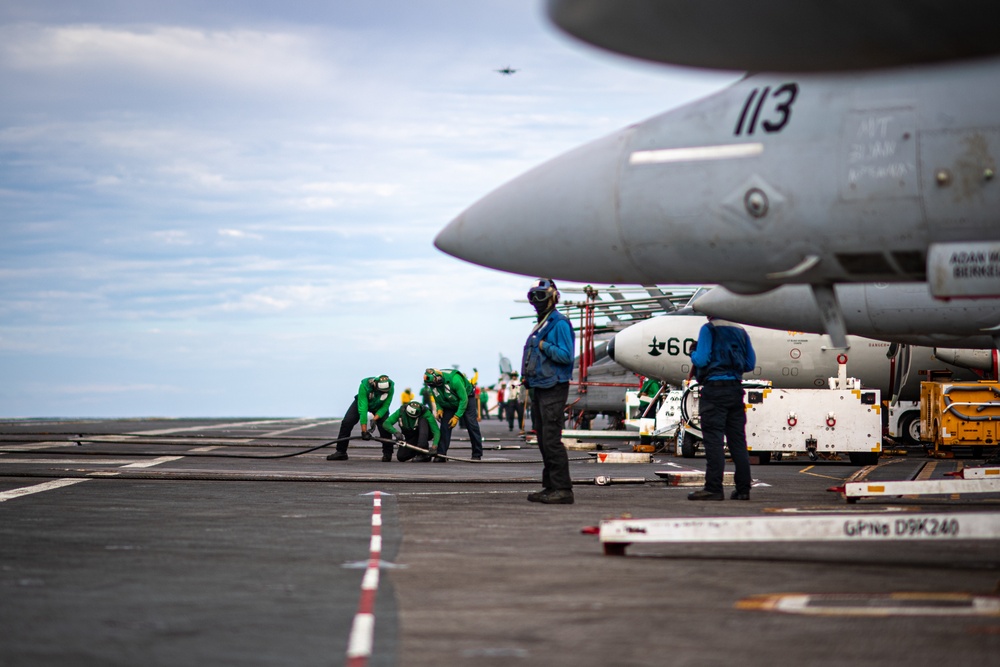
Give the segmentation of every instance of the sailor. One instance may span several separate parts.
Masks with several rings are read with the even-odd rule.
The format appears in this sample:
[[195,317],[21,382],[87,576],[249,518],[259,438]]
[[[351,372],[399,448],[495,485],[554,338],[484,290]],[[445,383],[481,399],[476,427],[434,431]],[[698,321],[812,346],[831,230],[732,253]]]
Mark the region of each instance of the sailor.
[[738,324],[710,317],[701,328],[698,340],[690,355],[696,378],[702,386],[699,401],[699,411],[706,461],[705,487],[688,495],[688,500],[724,500],[723,477],[725,461],[724,448],[727,444],[735,467],[735,488],[730,499],[749,500],[751,473],[745,433],[746,419],[742,375],[754,369],[756,362],[755,351],[745,330]]
[[513,431],[515,418],[516,416],[520,433],[524,434],[524,408],[526,397],[526,391],[516,371],[511,373],[511,378],[505,390],[507,399],[506,405],[507,419],[509,431]]
[[651,377],[647,377],[641,386],[638,396],[639,404],[639,417],[655,417],[656,405],[647,415],[647,409],[657,396],[662,386],[659,381]]
[[[411,448],[400,445],[397,451],[397,459],[402,462],[412,459],[416,462],[423,462],[430,461],[437,453],[440,437],[440,431],[433,413],[419,401],[412,400],[401,407],[389,416],[384,423],[385,429],[395,437],[397,441],[404,441],[421,449],[428,450],[429,454],[423,454]],[[398,421],[399,432],[395,427]]]
[[393,447],[389,432],[385,430],[383,422],[387,415],[392,401],[394,390],[394,382],[385,374],[379,376],[366,378],[361,381],[358,391],[342,420],[335,452],[331,453],[326,459],[333,461],[348,460],[347,450],[349,439],[354,426],[361,422],[361,436],[363,440],[371,440],[370,426],[368,422],[368,413],[373,414],[372,422],[377,426],[380,437],[387,441],[382,443],[383,456],[381,461],[388,462],[392,460]]
[[[452,431],[463,418],[470,437],[473,460],[481,460],[483,452],[482,438],[478,421],[474,387],[459,370],[443,370],[429,368],[425,370],[424,380],[425,386],[431,390],[437,409],[436,415],[440,421],[440,431],[439,454],[447,454]],[[437,456],[435,462],[445,462],[448,460]]]
[[403,407],[408,403],[414,400],[414,395],[410,387],[406,387],[400,395],[401,407]]
[[553,280],[539,279],[528,291],[528,300],[536,309],[537,321],[524,347],[522,362],[522,381],[531,391],[531,403],[532,417],[536,427],[538,445],[543,459],[542,490],[528,495],[528,501],[550,504],[572,504],[574,500],[566,450],[561,440],[565,409],[574,362],[574,333],[568,318],[556,309],[560,295]]

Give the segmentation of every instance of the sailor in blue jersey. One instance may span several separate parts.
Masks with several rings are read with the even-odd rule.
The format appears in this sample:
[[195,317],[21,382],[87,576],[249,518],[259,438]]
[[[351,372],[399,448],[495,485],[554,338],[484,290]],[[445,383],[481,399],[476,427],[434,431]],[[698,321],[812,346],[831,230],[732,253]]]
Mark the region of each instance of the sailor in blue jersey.
[[532,414],[537,426],[536,431],[539,449],[543,458],[542,490],[528,495],[528,501],[550,504],[572,504],[574,500],[566,450],[561,439],[569,382],[572,376],[574,360],[574,333],[568,318],[556,309],[560,295],[553,280],[539,279],[528,292],[528,299],[537,312],[537,321],[524,347],[521,374],[524,385],[531,389]]
[[723,475],[725,463],[724,447],[727,443],[735,468],[735,487],[731,499],[749,500],[751,474],[745,434],[746,418],[742,380],[743,374],[754,369],[756,362],[755,352],[747,333],[740,325],[710,317],[700,330],[697,344],[690,354],[696,378],[702,386],[699,403],[699,410],[706,460],[706,471],[704,489],[688,494],[688,500],[724,500]]

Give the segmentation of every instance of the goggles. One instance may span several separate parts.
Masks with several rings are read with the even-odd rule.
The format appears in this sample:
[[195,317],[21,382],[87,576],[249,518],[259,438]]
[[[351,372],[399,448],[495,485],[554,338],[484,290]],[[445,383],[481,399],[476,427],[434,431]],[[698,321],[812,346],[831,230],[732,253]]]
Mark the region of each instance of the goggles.
[[529,301],[533,303],[542,303],[546,301],[550,298],[551,294],[549,288],[532,288],[527,295]]

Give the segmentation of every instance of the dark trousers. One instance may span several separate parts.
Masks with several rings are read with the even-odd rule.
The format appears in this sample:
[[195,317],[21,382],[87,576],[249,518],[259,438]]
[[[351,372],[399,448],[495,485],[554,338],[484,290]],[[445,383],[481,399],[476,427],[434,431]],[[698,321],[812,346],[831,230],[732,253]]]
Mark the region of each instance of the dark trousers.
[[[475,409],[470,412],[468,408],[460,421],[464,423],[470,437],[473,458],[481,458],[483,453],[482,437]],[[452,430],[448,423],[455,414],[456,408],[443,408],[439,426],[440,425],[439,454],[447,454],[450,443]]]
[[522,402],[516,399],[507,402],[507,419],[509,427],[509,430],[513,430],[515,416],[516,415],[520,431],[524,429],[524,406]]
[[[430,428],[424,419],[420,419],[416,429],[411,429],[399,428],[406,442],[422,449],[427,450],[430,442]],[[400,461],[407,461],[419,455],[423,455],[422,453],[407,447],[400,446],[397,451],[397,459]]]
[[543,461],[542,485],[546,490],[572,490],[572,485],[568,462],[568,455],[561,439],[569,387],[568,383],[562,383],[549,388],[535,388],[532,393],[532,414],[535,418],[538,444]]
[[724,448],[727,443],[735,468],[735,490],[740,493],[749,493],[751,485],[751,473],[745,433],[746,419],[743,388],[740,384],[726,385],[704,384],[702,388],[699,403],[699,410],[704,447],[707,463],[704,490],[714,493],[722,493],[725,456]]
[[[341,423],[338,439],[342,439],[336,446],[337,451],[346,452],[348,448],[349,441],[343,438],[349,438],[355,426],[360,422],[361,418],[358,408],[357,396],[356,396]],[[391,442],[391,434],[385,430],[381,421],[377,421],[376,426],[380,437],[390,441],[389,443],[382,443],[383,455],[391,455],[393,450],[393,446]]]

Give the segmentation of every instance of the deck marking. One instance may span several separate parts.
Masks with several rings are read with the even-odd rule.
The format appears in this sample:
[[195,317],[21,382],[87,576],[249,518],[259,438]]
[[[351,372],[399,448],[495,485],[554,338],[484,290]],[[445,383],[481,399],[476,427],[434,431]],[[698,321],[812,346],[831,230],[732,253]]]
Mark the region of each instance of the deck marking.
[[1000,597],[993,595],[977,595],[964,592],[951,593],[947,592],[898,592],[885,594],[833,593],[811,594],[796,593],[755,595],[741,600],[734,606],[738,609],[764,611],[820,616],[859,616],[878,617],[901,616],[1000,616]]
[[[88,481],[97,477],[112,477],[118,473],[110,470],[93,473],[95,477],[83,478],[62,478],[26,487],[0,492],[0,502],[32,494],[60,488]],[[153,460],[132,463],[122,466],[122,468],[146,468],[183,458],[184,457],[161,457]]]
[[828,479],[838,480],[839,481],[845,478],[839,477],[834,477],[817,473],[809,472],[811,469],[815,468],[815,465],[811,465],[799,470],[799,474],[804,474],[818,477]]
[[346,667],[365,667],[372,653],[374,640],[374,604],[379,582],[382,539],[381,534],[382,519],[381,514],[381,491],[374,491],[373,506],[371,523],[372,529],[368,565],[362,580],[358,610],[353,620],[348,643]]
[[0,492],[0,502],[23,496],[46,491],[88,481],[86,478],[69,478],[54,480],[31,486]]

